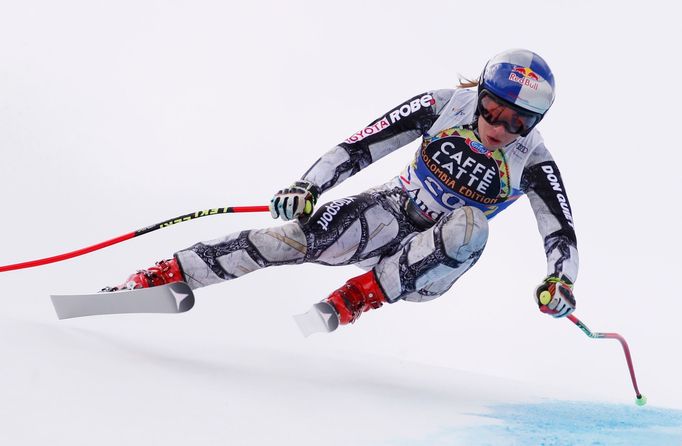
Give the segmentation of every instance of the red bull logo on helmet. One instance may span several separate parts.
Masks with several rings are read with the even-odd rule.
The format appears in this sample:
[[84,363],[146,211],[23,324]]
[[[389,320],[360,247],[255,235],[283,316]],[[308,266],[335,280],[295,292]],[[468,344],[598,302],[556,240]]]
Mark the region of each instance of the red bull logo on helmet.
[[514,66],[511,71],[508,79],[512,81],[528,87],[534,90],[538,90],[541,77],[531,69],[527,67]]

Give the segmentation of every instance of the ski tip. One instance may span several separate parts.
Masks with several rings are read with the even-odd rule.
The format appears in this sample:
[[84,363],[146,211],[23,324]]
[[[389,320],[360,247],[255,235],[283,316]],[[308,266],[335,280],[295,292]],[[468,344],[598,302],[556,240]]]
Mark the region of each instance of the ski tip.
[[60,320],[70,318],[71,316],[67,313],[64,312],[61,303],[61,296],[59,295],[50,295],[50,298],[54,309],[58,319]]
[[180,313],[188,311],[193,308],[195,301],[193,293],[189,286],[184,282],[176,282],[169,285],[169,289],[176,301],[177,308],[177,312]]
[[63,295],[50,295],[57,316],[59,320],[79,317],[118,314],[143,313],[183,313],[193,308],[195,301],[192,289],[185,282],[177,282],[169,284],[147,288],[94,293]]
[[327,333],[334,331],[338,328],[339,322],[337,314],[331,305],[325,302],[320,302],[313,305],[310,310],[302,314],[294,315],[294,319],[305,338],[312,334],[320,332]]

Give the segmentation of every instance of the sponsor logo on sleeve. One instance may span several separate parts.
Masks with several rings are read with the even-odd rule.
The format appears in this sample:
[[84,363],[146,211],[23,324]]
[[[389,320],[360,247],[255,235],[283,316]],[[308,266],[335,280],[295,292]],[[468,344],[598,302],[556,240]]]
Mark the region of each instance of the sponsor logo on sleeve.
[[566,196],[565,195],[558,178],[552,166],[550,165],[543,165],[542,169],[553,190],[556,192],[556,198],[562,210],[563,214],[567,221],[568,225],[572,228],[574,228],[573,220]]
[[385,117],[375,123],[371,125],[366,127],[358,132],[357,132],[345,140],[344,142],[350,144],[360,141],[367,137],[380,132],[382,130],[390,126],[389,120]]
[[403,104],[390,112],[384,117],[372,124],[355,133],[345,140],[344,142],[348,144],[356,143],[370,136],[378,133],[401,120],[424,108],[427,108],[435,104],[435,100],[430,94],[426,94]]

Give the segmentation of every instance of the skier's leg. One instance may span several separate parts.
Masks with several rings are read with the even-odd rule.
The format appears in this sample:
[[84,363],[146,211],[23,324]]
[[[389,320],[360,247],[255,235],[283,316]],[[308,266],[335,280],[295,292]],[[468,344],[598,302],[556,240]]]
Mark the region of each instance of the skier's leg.
[[115,287],[106,287],[102,291],[114,291],[124,289],[145,288],[184,280],[193,289],[238,277],[260,268],[273,265],[302,263],[306,252],[306,238],[300,225],[292,222],[281,226],[265,229],[241,231],[215,240],[197,243],[189,248],[175,253],[173,258],[157,262],[155,266],[132,274],[124,283]]
[[380,308],[384,302],[392,303],[401,299],[413,301],[421,301],[430,300],[445,293],[463,273],[473,266],[480,256],[486,244],[488,233],[487,220],[483,213],[476,208],[465,206],[442,218],[431,228],[413,237],[394,253],[385,257],[369,272],[351,279],[343,286],[332,293],[324,302],[333,307],[341,325],[354,322],[363,312],[373,308]]
[[354,196],[333,201],[320,207],[302,227],[308,239],[308,250],[305,261],[327,265],[347,265],[370,261],[398,248],[403,240],[411,234],[418,231],[401,212],[399,201],[402,190],[394,188],[390,183],[376,189]]
[[475,207],[465,206],[454,211],[439,221],[435,226],[411,239],[399,252],[383,258],[375,268],[377,279],[386,294],[387,301],[392,303],[401,300],[415,301],[419,302],[433,299],[443,294],[454,284],[456,280],[476,263],[484,250],[488,236],[488,222],[484,214]]
[[236,278],[261,268],[276,265],[282,265],[302,263],[308,250],[305,234],[299,222],[293,222],[276,227],[264,229],[241,231],[216,240],[198,243],[184,250],[177,252],[174,256],[180,264],[186,281],[193,289]]
[[[194,289],[238,277],[263,267],[311,262],[329,265],[345,265],[380,256],[386,250],[396,248],[408,232],[415,230],[400,216],[398,204],[386,197],[396,197],[397,191],[391,185],[358,195],[341,199],[322,205],[310,219],[303,223],[297,221],[273,228],[241,231],[216,240],[198,243],[175,254],[173,259],[160,262],[154,267],[135,273],[122,285],[108,290],[154,286],[175,281],[184,280]],[[162,274],[168,270],[172,274]]]
[[342,265],[353,264],[395,250],[408,233],[416,231],[414,227],[407,223],[401,214],[395,198],[400,190],[389,184],[358,195],[340,199],[321,205],[309,219],[303,222],[297,221],[277,227],[259,230],[242,231],[214,241],[199,243],[175,254],[187,282],[193,289],[238,277],[263,267],[311,262],[327,265]]

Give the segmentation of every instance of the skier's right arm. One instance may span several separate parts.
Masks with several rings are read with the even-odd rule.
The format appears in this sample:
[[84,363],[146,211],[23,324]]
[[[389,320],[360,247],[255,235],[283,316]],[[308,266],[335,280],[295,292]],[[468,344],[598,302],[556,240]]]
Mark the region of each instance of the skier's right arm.
[[305,198],[303,191],[290,191],[294,186],[280,191],[274,196],[270,206],[273,218],[281,217],[287,220],[312,213],[312,207],[306,206],[306,202],[310,202],[314,205],[318,195],[330,189],[384,156],[422,136],[432,125],[438,117],[445,104],[449,101],[455,90],[439,90],[418,95],[402,103],[334,147],[315,162],[313,166],[304,174],[299,182],[307,185],[308,189],[315,191],[313,199]]

